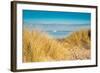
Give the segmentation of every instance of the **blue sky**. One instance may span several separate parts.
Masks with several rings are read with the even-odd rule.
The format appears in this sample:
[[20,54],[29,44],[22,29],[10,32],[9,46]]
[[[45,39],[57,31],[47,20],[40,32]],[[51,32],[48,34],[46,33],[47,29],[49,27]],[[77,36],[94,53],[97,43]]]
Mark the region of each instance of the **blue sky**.
[[86,13],[72,12],[60,12],[46,11],[39,11],[27,10],[23,10],[23,18],[25,23],[39,23],[52,24],[56,23],[56,24],[60,23],[58,24],[90,24],[90,20],[91,16],[90,13]]

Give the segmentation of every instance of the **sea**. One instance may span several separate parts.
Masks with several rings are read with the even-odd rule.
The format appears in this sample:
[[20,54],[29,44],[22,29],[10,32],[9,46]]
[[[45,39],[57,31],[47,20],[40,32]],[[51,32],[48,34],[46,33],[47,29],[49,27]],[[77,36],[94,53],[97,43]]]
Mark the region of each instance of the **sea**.
[[88,24],[68,24],[70,25],[66,24],[26,24],[28,25],[23,25],[26,27],[30,29],[36,29],[41,30],[47,33],[52,37],[58,39],[62,39],[68,37],[71,33],[81,29],[85,29],[90,28],[90,25]]
[[62,39],[67,37],[71,34],[69,33],[72,33],[72,31],[47,31],[48,34],[52,37],[56,39]]

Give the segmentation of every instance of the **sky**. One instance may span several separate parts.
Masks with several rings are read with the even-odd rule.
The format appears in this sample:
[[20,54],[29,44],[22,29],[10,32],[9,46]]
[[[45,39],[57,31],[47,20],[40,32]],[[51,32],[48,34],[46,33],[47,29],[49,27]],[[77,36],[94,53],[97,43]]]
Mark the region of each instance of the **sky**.
[[23,10],[23,22],[24,26],[32,28],[37,28],[47,31],[73,31],[79,29],[86,28],[90,28],[91,20],[91,14],[89,13],[71,12],[65,12],[51,11],[47,11],[33,10]]
[[49,11],[43,11],[29,10],[23,10],[23,14],[24,22],[31,23],[43,23],[52,24],[56,23],[57,25],[57,23],[62,24],[90,24],[90,20],[91,16],[90,13],[86,13],[72,12],[63,12]]

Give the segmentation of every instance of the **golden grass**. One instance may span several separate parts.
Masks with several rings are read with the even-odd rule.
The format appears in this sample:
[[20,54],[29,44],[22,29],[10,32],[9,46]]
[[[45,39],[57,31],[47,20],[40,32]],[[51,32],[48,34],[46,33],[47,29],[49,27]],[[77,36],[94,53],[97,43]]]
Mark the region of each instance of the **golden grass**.
[[[79,30],[81,31],[74,32],[68,37],[67,37],[63,39],[63,43],[68,43],[70,48],[70,52],[71,50],[73,54],[73,59],[90,59],[90,54],[91,54],[90,50],[91,46],[91,39],[90,30]],[[66,48],[66,45],[65,46]],[[67,46],[68,46],[68,45],[67,44]]]
[[[57,40],[52,38],[47,34],[43,32],[41,32],[37,30],[30,31],[30,30],[25,28],[23,31],[23,62],[34,62],[49,61],[54,61],[67,60],[82,59],[89,59],[90,57],[90,38],[88,36],[88,31],[84,31],[72,33],[72,35],[68,36],[70,37],[65,38],[60,41]],[[88,48],[87,46],[88,44]]]
[[65,48],[63,46],[60,42],[58,42],[55,40],[51,38],[47,35],[44,33],[42,33],[38,31],[33,30],[35,31],[24,30],[23,33],[23,52],[24,50],[23,54],[24,58],[23,56],[23,61],[26,62],[32,62],[45,61],[49,61],[60,60],[71,59],[71,53]]
[[[79,30],[81,31],[73,32],[70,36],[66,38],[65,37],[63,41],[67,41],[65,42],[69,43],[73,45],[82,46],[82,45],[86,44],[90,45],[90,38],[89,34],[90,30]],[[83,44],[83,43],[84,43],[85,44]],[[88,48],[88,47],[87,46],[87,48]]]

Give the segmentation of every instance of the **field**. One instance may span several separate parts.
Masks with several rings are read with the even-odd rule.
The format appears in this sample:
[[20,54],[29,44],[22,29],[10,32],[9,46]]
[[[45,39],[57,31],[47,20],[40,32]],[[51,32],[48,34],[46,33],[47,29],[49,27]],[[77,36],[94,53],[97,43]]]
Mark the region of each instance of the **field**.
[[52,61],[70,60],[82,60],[89,59],[92,57],[90,56],[91,54],[90,50],[91,46],[91,37],[90,30],[87,29],[78,31],[71,33],[68,37],[61,39],[55,39],[49,36],[47,33],[36,30],[31,30],[24,28],[23,31],[23,62],[37,62]]

